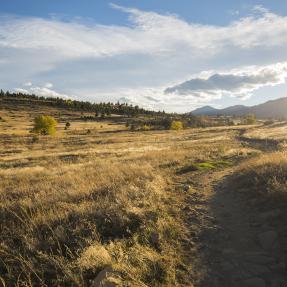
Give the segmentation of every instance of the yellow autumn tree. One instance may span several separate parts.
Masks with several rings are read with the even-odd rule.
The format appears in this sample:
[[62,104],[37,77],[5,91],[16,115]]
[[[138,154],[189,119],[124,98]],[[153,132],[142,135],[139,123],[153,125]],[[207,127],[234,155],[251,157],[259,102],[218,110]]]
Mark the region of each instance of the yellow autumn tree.
[[182,130],[183,128],[183,123],[180,121],[172,121],[170,127],[171,130]]
[[55,134],[56,130],[57,122],[52,116],[44,115],[39,115],[41,116],[37,116],[34,120],[34,125],[33,132],[37,134],[44,135],[51,135]]

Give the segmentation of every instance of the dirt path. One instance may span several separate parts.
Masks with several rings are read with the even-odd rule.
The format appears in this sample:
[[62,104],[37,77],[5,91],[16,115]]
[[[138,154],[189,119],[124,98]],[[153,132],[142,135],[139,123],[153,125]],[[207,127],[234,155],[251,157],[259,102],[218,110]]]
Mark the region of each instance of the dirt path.
[[279,210],[273,210],[268,212],[260,210],[253,202],[249,200],[245,193],[235,192],[232,186],[232,175],[235,169],[230,167],[223,170],[212,172],[202,176],[194,182],[186,177],[186,184],[193,187],[187,193],[185,210],[186,216],[186,221],[189,226],[190,248],[190,257],[193,264],[191,278],[195,287],[287,287],[287,272],[286,268],[287,258],[287,249],[283,248],[278,236],[278,231],[272,224],[272,220],[281,215]]
[[254,148],[258,149],[262,151],[269,152],[275,151],[279,149],[280,144],[281,143],[276,140],[272,139],[262,139],[246,137],[244,133],[248,130],[246,129],[241,129],[238,136],[235,138],[242,143],[248,144]]
[[277,232],[268,223],[268,219],[277,215],[278,211],[266,213],[262,213],[258,210],[253,208],[252,203],[248,202],[245,196],[239,193],[235,193],[231,190],[228,182],[233,170],[227,169],[206,176],[201,178],[201,184],[196,186],[196,190],[191,191],[187,198],[187,205],[184,210],[190,223],[191,255],[193,262],[192,282],[197,287],[286,287],[287,283],[286,262],[277,238]]

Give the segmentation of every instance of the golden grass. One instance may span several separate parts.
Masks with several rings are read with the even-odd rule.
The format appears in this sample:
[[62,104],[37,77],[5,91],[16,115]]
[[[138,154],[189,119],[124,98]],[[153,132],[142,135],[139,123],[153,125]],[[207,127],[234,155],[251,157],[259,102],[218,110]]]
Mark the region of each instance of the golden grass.
[[[57,110],[26,108],[26,111],[2,110],[0,114],[6,121],[0,123],[0,211],[1,223],[0,246],[0,280],[8,286],[88,286],[107,265],[115,272],[118,286],[186,286],[191,266],[186,260],[189,255],[182,244],[182,240],[187,232],[181,216],[181,208],[185,193],[174,189],[173,180],[180,180],[181,175],[176,174],[180,169],[202,162],[217,162],[223,160],[232,163],[255,152],[252,148],[244,147],[235,139],[239,128],[217,128],[176,131],[150,131],[133,133],[125,130],[125,124],[111,121],[99,122],[83,122],[79,120],[80,113]],[[34,116],[49,111],[60,123],[57,133],[54,137],[40,137],[39,141],[33,143],[29,130]],[[65,121],[71,122],[71,128],[64,130]],[[86,129],[92,130],[87,134]]]
[[274,198],[287,199],[287,190],[286,186],[287,178],[287,155],[286,151],[281,151],[262,155],[258,157],[245,162],[241,165],[238,171],[239,173],[237,183],[241,188],[245,188],[249,193],[269,198],[269,199]]
[[269,125],[258,127],[251,129],[246,133],[244,135],[250,138],[261,139],[269,139],[281,141],[287,141],[287,123],[285,122],[276,122],[276,123]]

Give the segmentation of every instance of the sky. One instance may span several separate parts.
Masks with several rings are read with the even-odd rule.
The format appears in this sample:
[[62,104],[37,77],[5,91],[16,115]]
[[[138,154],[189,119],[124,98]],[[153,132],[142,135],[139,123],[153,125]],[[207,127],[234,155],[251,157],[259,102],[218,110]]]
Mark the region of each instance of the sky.
[[0,89],[46,96],[70,98],[95,102],[124,102],[155,110],[163,110],[171,112],[187,112],[205,105],[209,105],[219,108],[237,104],[254,105],[270,100],[287,96],[287,0],[240,0],[236,1],[224,0],[117,0],[111,1],[100,0],[0,0]]

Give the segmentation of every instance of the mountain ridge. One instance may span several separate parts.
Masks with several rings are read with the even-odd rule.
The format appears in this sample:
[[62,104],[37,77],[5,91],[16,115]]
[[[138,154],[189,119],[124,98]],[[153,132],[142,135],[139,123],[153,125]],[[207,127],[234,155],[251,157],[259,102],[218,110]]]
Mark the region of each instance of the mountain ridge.
[[211,106],[204,106],[194,110],[188,114],[199,116],[221,115],[230,116],[243,116],[249,113],[253,114],[259,118],[287,118],[287,97],[283,97],[278,99],[268,101],[264,103],[252,106],[238,105],[227,107],[222,109],[218,109]]

